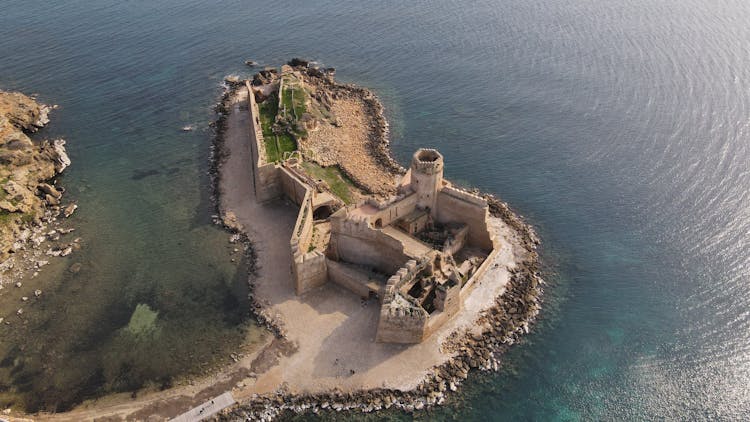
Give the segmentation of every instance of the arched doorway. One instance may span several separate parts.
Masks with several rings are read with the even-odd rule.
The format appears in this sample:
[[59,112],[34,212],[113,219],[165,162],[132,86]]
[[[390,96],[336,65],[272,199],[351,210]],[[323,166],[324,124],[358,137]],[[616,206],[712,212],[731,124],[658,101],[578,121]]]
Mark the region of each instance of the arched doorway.
[[333,212],[333,210],[331,206],[327,205],[323,205],[313,210],[313,220],[316,220],[315,221],[328,219]]

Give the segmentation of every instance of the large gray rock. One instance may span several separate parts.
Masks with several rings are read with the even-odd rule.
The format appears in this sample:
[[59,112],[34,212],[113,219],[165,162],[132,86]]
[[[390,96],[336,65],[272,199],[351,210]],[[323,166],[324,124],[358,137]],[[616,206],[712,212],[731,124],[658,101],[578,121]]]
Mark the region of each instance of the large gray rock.
[[56,199],[60,199],[62,195],[56,188],[47,183],[40,183],[37,187],[40,191],[51,196]]
[[55,170],[58,174],[62,172],[72,163],[68,155],[64,146],[66,143],[66,141],[62,139],[58,139],[53,141],[53,148],[57,156],[57,160],[55,164]]
[[63,210],[63,216],[66,218],[70,217],[75,211],[78,207],[76,204],[68,204]]

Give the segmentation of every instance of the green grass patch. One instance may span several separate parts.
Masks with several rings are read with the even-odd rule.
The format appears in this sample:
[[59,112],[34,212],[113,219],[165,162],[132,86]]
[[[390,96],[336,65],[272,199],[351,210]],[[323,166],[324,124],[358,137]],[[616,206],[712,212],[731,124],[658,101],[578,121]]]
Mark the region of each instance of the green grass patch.
[[9,224],[15,219],[16,215],[14,215],[14,214],[4,210],[0,210],[0,226],[5,226]]
[[299,120],[306,111],[305,101],[306,103],[307,94],[303,88],[292,85],[293,86],[285,86],[282,95],[282,101],[287,114],[293,116],[295,120]]
[[27,224],[32,222],[34,218],[34,215],[30,213],[20,213],[16,212],[12,213],[4,210],[0,210],[0,227],[8,226],[15,221],[20,218],[20,222]]
[[338,197],[347,204],[353,203],[354,199],[353,193],[357,190],[354,183],[347,177],[343,174],[337,166],[322,167],[317,164],[310,162],[303,162],[302,165],[304,169],[311,177],[325,181],[331,189],[332,193]]
[[273,132],[273,126],[278,110],[278,98],[272,95],[263,102],[258,104],[259,110],[261,127],[264,139],[267,161],[270,162],[276,162],[281,160],[285,152],[291,152],[297,150],[297,143],[291,134],[285,133],[277,135]]
[[276,145],[275,135],[272,129],[277,111],[278,107],[278,101],[274,96],[268,98],[263,102],[258,104],[259,112],[259,118],[264,139],[267,160],[270,162],[278,161],[280,154]]

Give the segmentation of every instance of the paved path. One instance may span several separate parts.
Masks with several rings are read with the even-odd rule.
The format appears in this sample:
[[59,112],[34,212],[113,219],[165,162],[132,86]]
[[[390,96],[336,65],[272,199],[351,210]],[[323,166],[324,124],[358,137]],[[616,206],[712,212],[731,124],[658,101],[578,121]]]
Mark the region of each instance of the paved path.
[[203,420],[219,412],[225,408],[232,405],[236,402],[230,392],[227,392],[223,394],[205,402],[202,404],[170,420],[170,422],[195,422]]

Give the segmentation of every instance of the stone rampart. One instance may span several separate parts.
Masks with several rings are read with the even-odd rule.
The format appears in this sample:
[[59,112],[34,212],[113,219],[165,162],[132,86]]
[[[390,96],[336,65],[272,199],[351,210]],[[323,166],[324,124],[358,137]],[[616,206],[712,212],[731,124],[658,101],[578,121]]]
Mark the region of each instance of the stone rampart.
[[290,240],[290,246],[293,262],[292,266],[296,293],[300,295],[327,282],[327,268],[325,255],[318,251],[308,251],[311,243],[314,228],[313,213],[313,190],[301,183],[304,193],[300,206],[300,210]]
[[369,297],[370,291],[366,284],[368,281],[364,274],[357,272],[338,262],[330,260],[327,260],[326,264],[328,269],[328,276],[329,280],[353,292],[362,298],[366,298]]
[[371,224],[376,227],[384,227],[391,224],[394,221],[402,217],[407,215],[416,209],[418,198],[416,194],[412,193],[403,197],[396,201],[385,204],[376,204],[379,211],[370,217]]
[[441,189],[441,193],[444,193],[451,196],[462,200],[480,207],[488,207],[487,201],[483,198],[479,196],[469,192],[456,188],[452,186],[446,186]]
[[419,343],[425,338],[427,325],[430,317],[415,299],[402,295],[399,290],[407,283],[413,280],[428,264],[429,260],[425,259],[419,262],[411,259],[389,279],[385,286],[375,341],[382,342],[405,343]]
[[440,192],[437,199],[437,209],[436,220],[442,223],[455,222],[460,222],[466,224],[469,228],[469,234],[467,243],[471,246],[475,246],[487,251],[492,250],[494,245],[488,227],[489,208],[485,200],[475,195],[450,187],[444,187]]
[[474,285],[475,281],[481,279],[485,273],[491,265],[500,250],[501,246],[498,246],[494,249],[493,249],[485,260],[474,273],[464,285],[461,290],[461,298],[463,299],[470,292]]
[[404,266],[397,271],[394,275],[389,278],[386,284],[383,301],[388,302],[392,301],[399,290],[405,283],[412,280],[420,270],[424,269],[425,262],[419,263],[415,260],[411,259],[406,262]]
[[312,195],[312,191],[307,191],[300,206],[300,208],[290,241],[293,255],[296,249],[304,253],[309,246],[312,237],[313,227],[313,216]]
[[469,228],[468,226],[464,226],[448,240],[443,244],[442,252],[449,255],[453,255],[460,250],[466,245],[468,238]]
[[298,206],[302,206],[303,203],[308,192],[313,190],[310,186],[301,180],[290,170],[283,166],[279,166],[279,178],[282,192],[293,202]]
[[295,291],[297,295],[301,295],[309,291],[326,283],[328,279],[328,270],[326,257],[321,251],[313,251],[304,254],[299,253],[293,256],[293,269],[295,285]]
[[379,230],[372,228],[368,223],[368,218],[364,216],[350,215],[339,218],[332,218],[330,248],[332,255],[335,259],[355,264],[364,265],[374,268],[381,272],[388,274],[395,273],[409,258],[404,251],[404,245],[396,239],[386,235]]
[[[426,311],[420,307],[414,306],[400,306],[392,302],[390,305],[384,305],[381,309],[376,337],[377,342],[401,343],[406,344],[419,343],[426,337],[426,329],[429,318]],[[404,299],[400,295],[399,299]]]
[[251,156],[253,163],[253,186],[258,202],[264,202],[278,198],[282,195],[280,176],[278,166],[272,163],[267,163],[265,155],[265,145],[259,115],[259,110],[255,98],[254,91],[247,80],[245,84],[248,91],[248,111],[250,115],[250,131],[249,129]]

